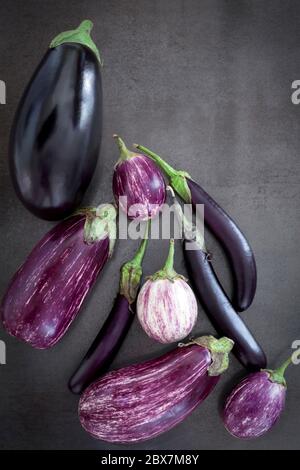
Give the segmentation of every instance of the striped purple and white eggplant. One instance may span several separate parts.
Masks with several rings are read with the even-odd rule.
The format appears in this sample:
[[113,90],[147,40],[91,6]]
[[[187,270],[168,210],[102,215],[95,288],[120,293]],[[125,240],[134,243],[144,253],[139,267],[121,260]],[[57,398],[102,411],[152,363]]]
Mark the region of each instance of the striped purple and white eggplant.
[[120,156],[114,170],[113,179],[113,191],[116,202],[121,209],[126,213],[129,218],[142,221],[150,219],[155,217],[161,209],[166,197],[165,183],[162,174],[151,158],[128,150],[120,136],[114,135],[117,141],[120,151]]
[[257,438],[270,430],[276,423],[284,409],[287,389],[284,373],[291,360],[291,358],[276,370],[263,370],[249,375],[245,378],[235,387],[226,400],[222,416],[225,427],[233,436],[242,439],[250,439]]
[[4,296],[1,306],[1,316],[4,328],[12,335],[28,343],[34,348],[45,349],[54,346],[66,332],[78,313],[84,300],[112,252],[116,236],[116,210],[112,204],[104,204],[96,208],[89,208],[59,223],[42,238],[13,277]]
[[102,378],[94,383],[83,393],[79,405],[79,417],[83,428],[95,438],[109,442],[118,443],[132,443],[148,440],[169,430],[185,419],[212,391],[219,380],[220,376],[228,367],[228,356],[233,344],[231,340],[225,337],[218,340],[211,336],[196,338],[192,343],[182,345],[158,358],[110,372]]
[[157,272],[149,278],[140,290],[137,300],[137,315],[142,327],[148,336],[162,343],[170,343],[178,341],[189,335],[196,323],[198,311],[197,302],[194,293],[184,277],[178,274],[174,269],[174,240],[171,239],[169,253],[164,268]]

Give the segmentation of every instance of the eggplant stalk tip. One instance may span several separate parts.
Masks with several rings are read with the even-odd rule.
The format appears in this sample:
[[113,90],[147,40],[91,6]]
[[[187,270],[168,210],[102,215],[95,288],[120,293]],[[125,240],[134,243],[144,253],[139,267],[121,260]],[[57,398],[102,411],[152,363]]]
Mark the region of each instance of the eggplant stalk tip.
[[63,32],[56,36],[51,42],[49,48],[54,48],[59,46],[65,43],[77,43],[87,47],[94,52],[100,64],[100,65],[104,65],[102,60],[98,49],[91,37],[90,34],[93,28],[93,23],[89,20],[83,20],[80,24],[76,29]]
[[280,367],[274,370],[267,370],[269,369],[262,370],[269,374],[269,378],[272,382],[280,384],[286,387],[287,387],[286,381],[284,375],[287,368],[292,362],[292,357],[289,357]]
[[175,244],[174,239],[170,239],[169,250],[167,258],[164,267],[148,278],[153,281],[167,279],[171,281],[173,281],[177,279],[182,279],[186,281],[186,279],[175,271],[174,266],[174,262]]
[[126,145],[122,138],[116,134],[114,134],[113,137],[116,141],[119,148],[120,154],[117,164],[122,161],[129,159],[135,156],[136,154],[128,149]]

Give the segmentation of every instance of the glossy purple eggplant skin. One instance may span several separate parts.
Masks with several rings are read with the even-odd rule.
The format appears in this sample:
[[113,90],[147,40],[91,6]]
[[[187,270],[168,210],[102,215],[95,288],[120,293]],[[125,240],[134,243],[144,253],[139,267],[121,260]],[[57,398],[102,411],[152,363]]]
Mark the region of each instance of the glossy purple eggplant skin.
[[[115,168],[113,176],[113,191],[116,202],[127,214],[130,219],[147,220],[156,216],[160,210],[165,201],[166,195],[165,184],[164,179],[160,171],[155,164],[149,157],[142,155],[137,155],[126,160],[118,162]],[[120,196],[127,196],[127,209],[119,200]],[[136,204],[140,206],[130,210],[130,207]]]
[[83,428],[95,438],[114,443],[131,443],[144,441],[155,437],[172,428],[183,420],[210,394],[221,376],[209,376],[207,372],[212,360],[210,352],[205,348],[194,344],[184,347],[178,348],[158,358],[111,372],[91,385],[82,395],[79,405],[79,416]]
[[97,378],[101,376],[106,371],[118,352],[125,338],[132,323],[134,316],[133,308],[129,303],[125,296],[118,294],[111,311],[104,324],[81,363],[70,379],[69,384],[69,389],[75,394],[79,394]]
[[23,264],[11,280],[1,305],[1,316],[4,328],[12,335],[28,343],[34,348],[43,349],[49,348],[56,344],[66,332],[78,313],[82,303],[96,280],[98,275],[104,266],[109,256],[109,236],[91,244],[87,244],[84,240],[84,232],[85,216],[73,216],[58,224],[40,240]]
[[80,203],[94,173],[100,148],[102,127],[102,89],[99,62],[95,54],[88,48],[80,44],[66,43],[48,50],[29,83],[22,98],[15,116],[10,139],[10,173],[17,194],[26,208],[39,217],[51,220],[58,220],[71,213]]
[[250,306],[255,296],[257,281],[257,274],[255,258],[252,250],[246,238],[232,219],[199,185],[191,179],[187,178],[187,183],[191,193],[191,200],[193,205],[200,204],[205,204],[204,214],[205,222],[209,228],[222,244],[228,255],[232,265],[236,288],[233,300],[234,307],[239,311],[244,311]]
[[272,428],[279,418],[285,406],[286,388],[283,384],[272,382],[267,371],[261,371],[250,375],[240,382],[233,390],[227,399],[225,405],[223,412],[223,421],[226,428],[233,436],[242,439],[249,439],[256,438],[264,434]]
[[[196,246],[193,241],[184,240],[183,244],[185,263],[190,281],[199,300],[219,334],[225,335],[233,340],[235,344],[233,350],[233,352],[243,366],[252,371],[255,371],[266,367],[266,358],[265,353],[243,321],[234,309],[231,303],[223,289],[216,275],[211,262],[206,253]],[[190,249],[195,247],[198,249]]]

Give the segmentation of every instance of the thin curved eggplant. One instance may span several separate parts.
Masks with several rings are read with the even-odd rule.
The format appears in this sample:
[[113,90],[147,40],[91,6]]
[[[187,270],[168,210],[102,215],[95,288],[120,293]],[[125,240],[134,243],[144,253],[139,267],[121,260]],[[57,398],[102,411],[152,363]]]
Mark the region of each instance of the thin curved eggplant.
[[112,309],[103,326],[77,369],[72,376],[68,384],[71,392],[75,394],[80,394],[89,385],[106,371],[116,355],[122,344],[128,332],[134,317],[134,314],[127,299],[123,295],[118,294],[114,302]]
[[201,204],[205,204],[205,222],[214,235],[216,236],[226,251],[232,266],[233,273],[235,281],[235,288],[233,304],[238,311],[244,311],[250,306],[255,296],[257,281],[257,275],[255,258],[252,250],[247,240],[237,225],[225,211],[203,190],[199,184],[192,180],[189,174],[183,171],[178,171],[173,168],[159,156],[145,147],[140,145],[135,145],[136,148],[152,158],[167,175],[173,188],[182,198],[186,203],[190,203],[194,206]]
[[135,311],[134,305],[136,298],[142,275],[142,263],[147,245],[148,223],[144,239],[133,259],[124,264],[121,269],[120,284],[119,292],[114,302],[112,309],[105,322],[79,366],[72,376],[69,382],[69,388],[73,394],[79,394],[89,385],[106,371],[118,352],[128,332],[133,320]]
[[99,53],[90,36],[93,24],[86,19],[76,30],[62,33],[54,39],[28,85],[24,93],[15,116],[10,139],[10,172],[17,195],[25,206],[38,217],[51,220],[61,219],[72,212],[80,203],[94,173],[101,144],[102,118],[102,91]]
[[178,219],[183,230],[184,239],[183,244],[184,258],[190,281],[198,298],[219,334],[225,335],[233,340],[235,344],[233,352],[241,363],[244,366],[250,370],[258,370],[266,367],[266,357],[264,352],[240,317],[236,312],[221,285],[214,270],[205,246],[205,242],[203,236],[185,216],[180,205],[177,200],[172,189],[173,201]]
[[243,366],[250,370],[258,370],[266,367],[266,357],[264,352],[251,333],[239,315],[237,314],[219,282],[208,255],[198,247],[193,246],[194,241],[184,240],[184,257],[190,281],[192,284],[195,292],[213,324],[218,332],[227,336],[233,340],[235,344],[233,352]]

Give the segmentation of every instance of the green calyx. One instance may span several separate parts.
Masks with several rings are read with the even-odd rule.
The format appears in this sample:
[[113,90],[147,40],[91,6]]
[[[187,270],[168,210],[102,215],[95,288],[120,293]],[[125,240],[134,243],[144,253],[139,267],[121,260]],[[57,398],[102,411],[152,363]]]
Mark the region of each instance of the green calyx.
[[163,268],[155,273],[151,276],[149,276],[149,279],[153,281],[167,279],[173,282],[174,280],[178,279],[182,279],[186,281],[186,279],[181,275],[177,273],[174,269],[174,250],[175,252],[174,243],[174,239],[170,239],[170,244],[169,251],[167,259]]
[[64,43],[76,43],[81,44],[89,48],[96,56],[100,64],[103,65],[99,51],[97,47],[93,41],[90,35],[91,31],[92,31],[93,25],[92,21],[88,20],[84,20],[76,29],[63,32],[56,36],[51,42],[49,47],[54,48]]
[[122,161],[127,160],[137,155],[137,154],[129,150],[126,146],[124,142],[121,137],[120,137],[116,134],[113,135],[113,136],[116,141],[119,148],[120,154],[119,158],[116,164],[117,165]]
[[188,346],[192,344],[197,344],[209,350],[211,354],[212,359],[212,363],[208,369],[208,376],[217,376],[221,375],[225,371],[226,371],[229,365],[229,354],[234,346],[234,342],[229,338],[225,337],[218,339],[212,336],[203,336],[192,340],[187,343],[179,343],[179,347],[184,347]]
[[177,170],[172,167],[160,156],[144,146],[137,144],[133,146],[154,160],[157,165],[162,169],[168,178],[171,186],[184,201],[184,202],[189,203],[191,202],[191,192],[187,182],[187,178],[191,179],[190,175],[186,171]]
[[142,274],[142,264],[146,250],[148,241],[148,236],[150,221],[147,222],[147,223],[143,241],[141,243],[133,259],[127,262],[123,265],[121,269],[120,282],[120,294],[126,297],[126,298],[131,305],[136,299],[138,290],[140,285]]
[[272,370],[266,369],[262,369],[263,372],[267,372],[269,376],[270,381],[283,385],[285,387],[287,387],[286,381],[284,377],[285,372],[287,368],[292,362],[292,357],[291,357],[281,365],[278,369]]
[[113,251],[116,239],[116,220],[117,212],[115,207],[111,204],[102,204],[96,208],[88,208],[81,211],[77,211],[77,214],[83,214],[86,218],[84,228],[84,239],[87,244],[92,244],[102,239],[107,236],[109,237],[109,256],[111,256]]

